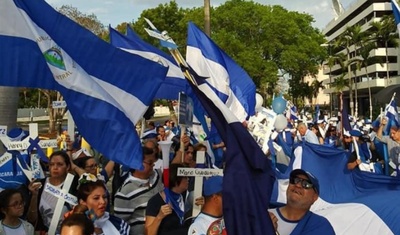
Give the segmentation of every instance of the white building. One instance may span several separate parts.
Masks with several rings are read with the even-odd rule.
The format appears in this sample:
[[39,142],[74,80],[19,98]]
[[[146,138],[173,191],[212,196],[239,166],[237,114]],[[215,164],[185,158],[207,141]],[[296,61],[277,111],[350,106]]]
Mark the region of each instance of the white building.
[[[367,67],[369,80],[364,69],[351,74],[351,78],[354,79],[353,90],[353,98],[357,97],[358,114],[365,115],[369,109],[369,104],[368,87],[371,86],[371,93],[375,94],[379,91],[388,86],[396,84],[400,84],[400,77],[398,76],[399,64],[399,50],[393,47],[388,48],[389,62],[388,66],[389,70],[389,79],[387,79],[385,57],[386,54],[384,45],[378,45],[380,48],[371,51],[371,55],[382,59],[382,64],[379,63],[371,64]],[[370,30],[370,22],[379,21],[383,15],[393,14],[390,0],[355,0],[353,4],[346,9],[338,18],[331,21],[323,31],[329,45],[345,31],[347,27],[357,24],[361,25],[364,30]],[[325,94],[330,94],[336,91],[328,85],[336,78],[342,73],[339,63],[330,68],[325,62],[323,72],[327,77],[324,82],[326,88],[324,91]],[[349,89],[345,87],[344,94],[344,105],[349,104]],[[335,108],[338,108],[337,96],[333,94],[333,104]],[[353,45],[350,49],[350,57],[354,57],[355,53],[355,49]],[[347,54],[345,49],[344,49],[340,52]],[[382,104],[374,103],[374,105],[384,105]]]

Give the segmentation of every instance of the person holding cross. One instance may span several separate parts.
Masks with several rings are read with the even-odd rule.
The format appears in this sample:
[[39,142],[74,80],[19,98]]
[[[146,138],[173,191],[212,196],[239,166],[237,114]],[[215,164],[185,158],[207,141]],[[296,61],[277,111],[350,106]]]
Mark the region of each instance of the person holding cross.
[[[31,182],[28,187],[31,193],[31,199],[28,214],[28,221],[31,223],[36,225],[36,231],[48,231],[53,218],[58,198],[50,192],[44,190],[48,185],[52,188],[58,188],[60,192],[71,166],[69,155],[63,151],[56,151],[51,154],[49,161],[49,166],[50,176],[44,179],[39,182],[35,181]],[[62,209],[62,214],[64,214],[72,208],[67,202]],[[76,193],[76,185],[73,184],[69,189],[69,193],[73,195]],[[61,215],[59,219],[61,222]]]
[[191,225],[187,234],[190,235],[198,235],[209,234],[210,231],[221,231],[216,234],[226,234],[223,218],[222,195],[222,190],[223,176],[212,176],[205,181],[203,187],[203,195],[205,199],[205,203],[202,208],[200,214],[196,217],[194,221]]

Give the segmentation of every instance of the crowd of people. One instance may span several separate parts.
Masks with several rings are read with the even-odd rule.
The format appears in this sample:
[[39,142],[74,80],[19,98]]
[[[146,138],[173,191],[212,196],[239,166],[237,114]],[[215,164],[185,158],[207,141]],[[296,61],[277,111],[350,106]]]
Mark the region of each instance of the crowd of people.
[[[48,234],[49,228],[54,225],[54,218],[56,218],[55,234],[67,235],[72,234],[111,234],[134,235],[145,234],[149,235],[184,234],[226,234],[223,217],[222,176],[213,176],[206,179],[203,185],[202,197],[196,198],[195,203],[202,208],[200,214],[192,216],[194,181],[193,177],[178,176],[178,168],[187,167],[196,167],[196,151],[207,151],[207,145],[200,143],[194,143],[188,134],[180,135],[179,130],[169,119],[164,125],[155,125],[153,121],[148,123],[148,129],[143,136],[143,144],[142,169],[130,169],[110,161],[105,161],[95,157],[89,150],[81,148],[71,141],[67,132],[63,133],[60,143],[60,150],[51,153],[48,164],[41,165],[46,172],[46,177],[42,179],[31,179],[20,183],[19,187],[12,186],[1,188],[0,199],[0,234],[43,234]],[[342,132],[339,124],[322,121],[312,124],[296,123],[293,129],[284,130],[278,133],[286,144],[294,145],[303,141],[318,145],[325,145],[346,150],[349,154],[348,169],[353,169],[364,163],[376,163],[382,167],[385,163],[376,146],[384,142],[388,147],[391,165],[399,166],[400,130],[391,126],[390,135],[383,135],[383,129],[387,122],[384,118],[378,123],[373,123],[369,132],[365,127]],[[287,192],[287,203],[284,207],[269,209],[269,215],[278,234],[290,234],[296,230],[306,231],[310,229],[321,231],[321,234],[334,234],[333,228],[321,217],[310,212],[310,207],[317,199],[320,192],[318,181],[311,173],[298,169],[291,172]],[[172,140],[168,183],[162,176],[162,155],[158,141]],[[71,187],[64,189],[66,195],[76,199],[75,205],[65,201],[60,211],[56,209],[60,198],[48,188],[62,189],[70,172],[74,177]],[[223,150],[226,146],[220,141],[211,144],[212,148]],[[112,178],[112,186],[107,188],[107,183]],[[26,135],[20,134],[22,140]],[[215,159],[211,165],[215,166]]]
[[[388,167],[387,171],[391,176],[396,176],[399,165],[400,143],[400,133],[399,128],[395,125],[387,126],[388,122],[386,117],[378,119],[371,123],[359,122],[350,124],[351,129],[342,128],[339,117],[332,120],[323,119],[313,122],[306,122],[289,120],[288,128],[271,135],[271,140],[284,149],[288,147],[291,149],[295,148],[296,144],[303,141],[317,145],[323,145],[344,150],[349,154],[347,168],[351,170],[359,166],[360,170],[371,171],[378,174],[385,174],[384,168]],[[289,159],[291,154],[280,149],[276,155],[283,156]],[[385,151],[387,151],[388,157],[385,162]],[[267,150],[265,154],[270,155],[271,151]],[[385,129],[388,130],[385,135]],[[261,138],[254,137],[259,140]]]
[[[60,150],[53,152],[49,157],[49,163],[41,163],[47,177],[40,179],[28,179],[16,187],[2,186],[0,196],[0,205],[1,217],[0,234],[49,234],[49,230],[61,235],[74,234],[119,234],[123,235],[133,234],[137,235],[142,234],[188,234],[189,227],[194,224],[191,210],[193,206],[191,200],[194,188],[194,178],[178,176],[178,168],[185,167],[196,167],[195,155],[197,151],[205,151],[207,147],[200,143],[194,145],[187,135],[179,136],[173,122],[169,120],[166,126],[156,126],[151,122],[147,123],[149,128],[143,136],[143,154],[142,159],[143,169],[130,169],[124,166],[94,156],[91,150],[83,149],[71,140],[68,132],[63,132],[59,139]],[[212,195],[222,195],[222,177],[214,176],[205,182],[206,192],[205,197],[196,198],[196,205],[204,205],[208,209]],[[162,176],[162,154],[157,142],[173,138],[176,134],[179,138],[171,148],[171,152],[168,183]],[[66,199],[60,211],[56,211],[60,199],[54,191],[62,191],[70,198],[75,198],[76,203],[72,204]],[[68,174],[73,174],[73,180],[70,188],[64,188]],[[27,133],[18,127],[19,134],[15,134],[21,140],[27,137]],[[50,229],[54,224],[53,218],[57,218],[55,229]],[[221,220],[222,214],[222,203],[218,215]],[[112,178],[112,187],[107,183]],[[208,226],[203,220],[202,226]],[[27,193],[21,189],[27,189]]]

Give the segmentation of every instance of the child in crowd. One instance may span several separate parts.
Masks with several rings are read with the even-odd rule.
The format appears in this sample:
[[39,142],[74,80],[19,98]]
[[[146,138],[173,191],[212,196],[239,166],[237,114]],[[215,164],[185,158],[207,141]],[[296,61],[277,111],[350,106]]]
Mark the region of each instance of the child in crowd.
[[20,219],[24,212],[24,208],[25,202],[21,192],[15,189],[6,189],[0,193],[0,220],[0,234],[3,235],[34,235],[34,227],[30,223]]

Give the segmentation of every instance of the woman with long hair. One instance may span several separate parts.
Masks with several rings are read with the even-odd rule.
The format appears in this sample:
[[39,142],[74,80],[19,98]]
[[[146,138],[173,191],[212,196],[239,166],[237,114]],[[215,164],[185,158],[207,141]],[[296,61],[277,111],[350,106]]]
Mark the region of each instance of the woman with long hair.
[[127,235],[129,234],[130,226],[126,222],[119,218],[109,214],[106,210],[108,203],[107,195],[105,186],[103,180],[98,180],[96,176],[92,174],[86,173],[80,176],[77,196],[79,204],[87,207],[90,212],[95,229],[95,234],[116,234]]
[[320,132],[317,124],[315,124],[311,127],[311,131],[313,131],[318,138],[319,144],[322,144],[320,145],[324,144],[324,139],[321,133]]

